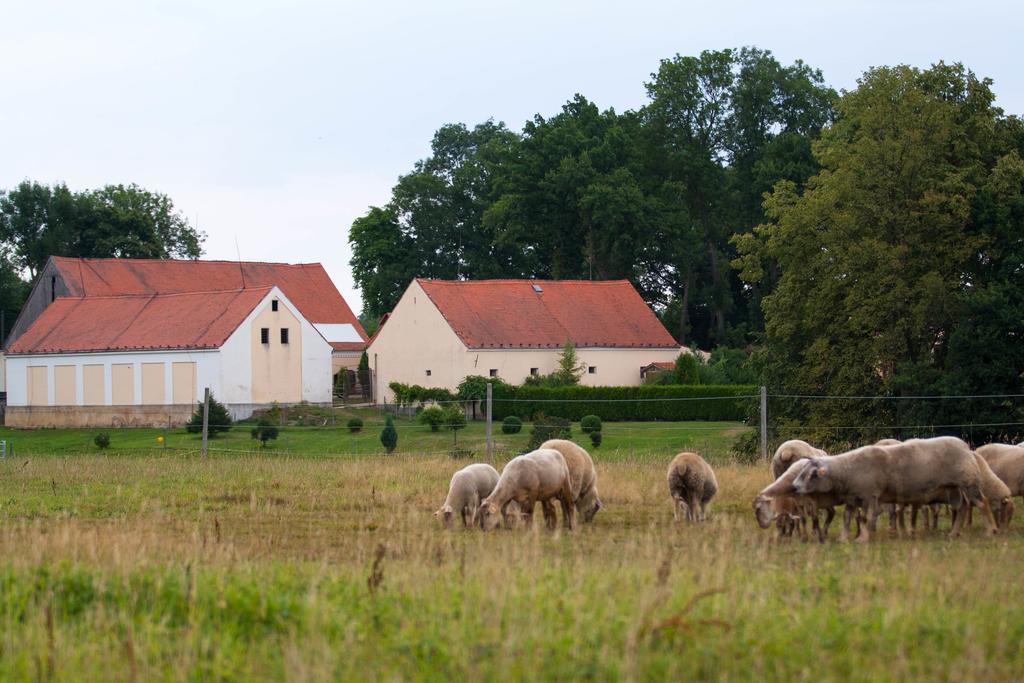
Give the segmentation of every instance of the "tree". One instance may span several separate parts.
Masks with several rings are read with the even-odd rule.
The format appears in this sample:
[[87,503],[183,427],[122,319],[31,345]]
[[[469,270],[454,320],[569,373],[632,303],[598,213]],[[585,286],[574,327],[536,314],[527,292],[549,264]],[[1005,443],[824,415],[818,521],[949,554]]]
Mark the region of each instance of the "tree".
[[559,356],[557,365],[558,367],[554,374],[556,378],[560,381],[562,386],[574,385],[578,383],[584,372],[586,372],[587,366],[585,362],[581,361],[578,357],[575,344],[571,339],[567,339]]
[[688,385],[700,384],[699,367],[699,363],[693,353],[681,352],[674,363],[673,374],[673,384]]
[[[225,406],[216,400],[211,392],[210,396],[208,416],[208,436],[212,438],[219,433],[230,431],[233,421],[229,412]],[[203,401],[199,401],[195,410],[186,425],[187,433],[202,433],[204,405]]]
[[381,442],[388,454],[392,453],[396,448],[398,440],[398,435],[390,415],[387,415],[385,422],[385,426],[382,431],[380,437]]
[[357,376],[363,395],[364,399],[368,399],[372,398],[371,393],[371,375],[367,352],[364,350],[361,354],[357,369]]
[[268,440],[276,440],[279,434],[278,428],[270,423],[266,418],[261,418],[257,425],[252,428],[251,433],[251,437],[260,441],[261,448],[266,446]]
[[466,427],[467,422],[464,411],[461,407],[456,406],[452,406],[444,410],[444,426],[453,432],[453,443],[457,443],[457,431]]
[[62,183],[52,187],[26,180],[13,190],[0,193],[0,252],[7,252],[14,268],[26,271],[33,280],[51,255],[87,257],[166,258],[172,257],[199,258],[204,236],[194,230],[166,195],[151,192],[134,185],[108,185],[101,189],[73,193]]
[[[938,64],[924,71],[904,66],[872,69],[839,101],[837,119],[813,148],[822,170],[801,188],[791,181],[781,181],[764,203],[769,220],[738,244],[743,278],[756,282],[766,277],[769,262],[781,273],[773,293],[765,297],[766,346],[757,359],[771,388],[799,394],[875,395],[944,392],[994,393],[980,367],[977,343],[1013,338],[1019,296],[1009,293],[1019,286],[1021,202],[1020,124],[994,107],[990,84],[959,65]],[[918,411],[915,422],[944,412],[945,425],[975,420],[967,406],[833,400],[791,405],[788,416],[827,431],[831,425],[895,424],[897,405],[905,415]],[[1022,354],[1003,346],[1000,389],[1021,388]]]

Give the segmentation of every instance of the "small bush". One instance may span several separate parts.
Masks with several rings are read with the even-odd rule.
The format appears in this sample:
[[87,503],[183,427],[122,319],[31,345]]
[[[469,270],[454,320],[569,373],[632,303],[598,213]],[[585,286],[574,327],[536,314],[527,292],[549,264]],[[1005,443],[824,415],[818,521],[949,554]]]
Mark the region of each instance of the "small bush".
[[357,433],[361,431],[364,424],[362,418],[354,417],[349,419],[347,423],[347,427],[351,433]]
[[470,459],[474,457],[475,453],[474,451],[468,448],[455,447],[449,450],[448,454],[453,459]]
[[602,442],[602,431],[590,431],[589,436],[590,440],[593,447],[596,448],[600,446]]
[[549,416],[542,413],[538,413],[530,433],[530,437],[527,447],[531,450],[538,448],[542,443],[550,439],[571,439],[571,423],[565,418],[554,416]]
[[252,428],[251,433],[251,437],[260,441],[261,447],[265,447],[268,440],[276,440],[279,434],[278,428],[272,425],[268,419],[264,418],[259,420],[258,425]]
[[522,428],[522,420],[515,416],[508,416],[503,420],[501,429],[504,434],[516,434],[520,432]]
[[382,444],[388,454],[392,453],[397,446],[398,438],[398,434],[394,427],[393,420],[389,414],[386,418],[385,426],[381,433],[380,438]]
[[109,436],[106,432],[102,432],[95,435],[94,439],[94,443],[100,450],[108,448],[110,444],[110,440]]
[[[210,398],[208,420],[208,436],[213,437],[218,433],[230,431],[233,421],[226,407],[215,399],[211,392]],[[203,421],[203,401],[198,401],[196,410],[186,424],[187,433],[202,433]]]
[[595,415],[585,415],[580,421],[581,432],[588,434],[594,432],[600,432],[602,427],[601,418]]
[[738,461],[748,463],[754,463],[759,459],[760,434],[755,430],[751,430],[742,434],[735,439],[731,446],[731,452]]
[[438,432],[442,424],[446,422],[446,411],[438,406],[432,406],[422,410],[418,416],[418,421],[422,424],[430,426],[432,432]]

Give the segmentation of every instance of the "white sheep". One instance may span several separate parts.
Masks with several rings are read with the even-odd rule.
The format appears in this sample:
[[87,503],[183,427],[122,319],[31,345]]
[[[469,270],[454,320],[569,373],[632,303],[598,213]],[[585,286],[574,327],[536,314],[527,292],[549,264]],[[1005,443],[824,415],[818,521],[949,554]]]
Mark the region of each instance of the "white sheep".
[[683,452],[676,455],[670,464],[667,475],[669,492],[672,498],[674,520],[679,521],[680,513],[684,513],[686,521],[704,521],[706,517],[706,506],[717,492],[717,482],[711,466],[697,454],[690,452]]
[[495,468],[488,464],[479,463],[469,465],[459,470],[452,476],[445,503],[433,514],[448,528],[457,513],[461,518],[465,528],[476,524],[479,503],[493,491],[499,479],[499,474]]

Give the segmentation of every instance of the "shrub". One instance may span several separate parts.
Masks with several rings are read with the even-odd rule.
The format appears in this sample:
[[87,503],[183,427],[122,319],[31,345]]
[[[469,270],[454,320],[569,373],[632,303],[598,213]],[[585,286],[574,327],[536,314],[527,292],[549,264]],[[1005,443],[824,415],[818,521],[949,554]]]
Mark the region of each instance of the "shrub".
[[580,423],[581,431],[588,434],[594,432],[600,432],[602,427],[601,419],[596,415],[587,415],[580,419]]
[[438,406],[432,406],[422,410],[418,416],[418,421],[422,424],[429,425],[432,432],[438,432],[440,427],[446,420],[446,411]]
[[364,424],[362,419],[358,417],[354,417],[349,419],[347,423],[347,427],[351,433],[356,433],[360,432]]
[[398,440],[398,434],[394,427],[393,421],[390,415],[388,415],[385,422],[385,426],[382,431],[380,437],[381,442],[388,454],[392,453],[396,448]]
[[537,414],[557,409],[558,414],[575,422],[592,413],[605,421],[691,421],[702,420],[725,421],[743,421],[758,411],[757,387],[750,385],[719,385],[673,386],[644,385],[619,387],[597,386],[573,386],[556,388],[521,386],[495,388],[494,417],[499,420],[508,415],[515,415],[525,421],[534,420]]
[[100,433],[96,434],[93,440],[95,445],[100,449],[104,449],[108,448],[110,444],[110,440],[109,436],[105,431]]
[[451,458],[456,459],[472,459],[476,452],[468,448],[453,447],[455,448],[450,449],[448,453]]
[[522,420],[514,415],[511,415],[504,418],[501,429],[504,434],[516,434],[520,432],[522,428]]
[[596,448],[600,446],[602,442],[602,431],[590,431],[589,436],[592,446]]
[[261,447],[265,447],[268,440],[274,440],[278,437],[279,431],[277,427],[271,424],[269,420],[264,418],[259,420],[257,426],[253,427],[251,431],[251,437],[260,441]]
[[673,380],[675,384],[682,385],[695,385],[700,384],[699,363],[697,359],[692,353],[682,352],[676,359],[673,371]]
[[444,423],[445,427],[453,431],[453,438],[457,443],[457,431],[466,427],[466,420],[464,410],[460,407],[453,407],[444,410]]
[[753,463],[759,459],[760,435],[756,430],[750,430],[736,437],[731,446],[730,451],[739,462]]
[[[230,431],[233,421],[226,407],[215,399],[211,392],[210,398],[208,420],[208,436],[213,437],[218,433]],[[203,401],[198,401],[196,410],[186,424],[187,433],[201,433],[203,424]]]
[[571,439],[571,424],[568,419],[555,416],[549,416],[543,413],[538,413],[532,427],[527,447],[531,450],[535,450],[544,442],[550,439]]

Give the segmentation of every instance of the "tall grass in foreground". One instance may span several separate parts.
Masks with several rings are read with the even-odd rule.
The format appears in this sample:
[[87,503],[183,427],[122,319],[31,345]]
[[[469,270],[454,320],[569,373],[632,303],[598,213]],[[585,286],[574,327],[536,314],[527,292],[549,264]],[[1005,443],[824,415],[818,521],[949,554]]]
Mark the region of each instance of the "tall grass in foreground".
[[930,533],[916,539],[886,537],[870,545],[778,543],[755,525],[748,503],[767,478],[766,468],[724,464],[717,469],[721,492],[705,526],[673,526],[661,462],[645,460],[599,463],[599,488],[606,505],[593,524],[576,531],[441,531],[431,516],[457,463],[445,458],[398,457],[339,461],[247,457],[201,461],[176,458],[55,458],[0,462],[0,680],[491,679],[763,679],[820,680],[966,679],[1011,680],[1024,678],[1024,583],[1019,580],[1024,540],[1019,530],[990,540],[977,528],[960,542]]

